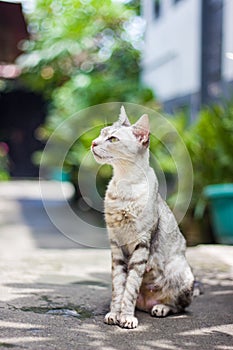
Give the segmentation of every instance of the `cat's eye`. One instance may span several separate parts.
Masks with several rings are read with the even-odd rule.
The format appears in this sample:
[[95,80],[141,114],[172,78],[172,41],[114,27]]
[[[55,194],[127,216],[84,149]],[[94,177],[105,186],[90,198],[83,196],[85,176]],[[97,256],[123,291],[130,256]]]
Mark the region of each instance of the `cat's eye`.
[[107,141],[111,142],[112,143],[117,142],[120,140],[116,137],[112,136],[108,138]]

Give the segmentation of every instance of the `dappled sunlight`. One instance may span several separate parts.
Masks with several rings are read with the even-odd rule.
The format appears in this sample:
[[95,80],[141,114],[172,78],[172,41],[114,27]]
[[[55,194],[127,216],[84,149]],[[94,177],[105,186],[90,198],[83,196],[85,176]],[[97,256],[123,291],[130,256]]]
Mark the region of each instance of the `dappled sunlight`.
[[[44,342],[44,346],[49,348],[50,344],[60,344],[61,348],[70,342],[75,341],[76,346],[81,349],[87,346],[91,350],[123,350],[132,348],[136,350],[181,350],[190,350],[196,348],[204,350],[228,350],[232,340],[233,321],[231,325],[231,311],[229,307],[232,299],[231,292],[231,275],[224,275],[225,286],[218,284],[222,281],[216,280],[216,285],[204,284],[204,294],[196,298],[186,313],[165,318],[154,318],[143,312],[136,312],[139,322],[138,328],[131,330],[122,329],[117,326],[108,326],[103,323],[104,316],[108,309],[111,294],[110,279],[110,261],[106,262],[109,252],[102,252],[98,250],[70,250],[66,252],[40,250],[40,254],[34,254],[33,258],[27,259],[27,264],[34,266],[34,275],[30,283],[26,276],[27,283],[14,283],[15,277],[11,274],[7,284],[2,285],[3,294],[9,295],[11,299],[4,298],[2,294],[0,301],[2,315],[11,313],[12,319],[0,320],[0,327],[2,331],[0,342],[17,345],[32,343],[35,349],[34,342]],[[84,319],[70,316],[55,311],[74,310],[79,309],[82,304],[80,311],[84,309]],[[18,273],[23,281],[23,272],[26,266],[21,265],[22,271]],[[50,277],[48,271],[54,268],[54,276]],[[209,272],[202,270],[202,276],[208,277]],[[76,278],[76,282],[67,278],[71,274]],[[7,330],[11,331],[11,337],[5,336]],[[66,334],[66,339],[62,337],[63,328]],[[41,270],[39,265],[43,265]],[[47,280],[46,275],[47,266]]]
[[[22,345],[22,344],[29,343],[33,343],[53,341],[53,337],[46,337],[36,336],[38,331],[39,332],[44,330],[45,326],[44,326],[40,324],[26,323],[21,321],[17,322],[15,322],[0,320],[0,327],[1,331],[0,340],[0,347],[4,347],[8,348],[19,346],[21,349]],[[5,335],[7,330],[10,330],[11,336],[8,337],[4,336]],[[25,331],[27,331],[32,334],[30,335],[25,335]],[[19,334],[16,337],[15,333]]]
[[174,345],[172,341],[162,339],[164,340],[145,341],[145,343],[141,346],[139,346],[138,350],[149,350],[155,348],[161,349],[174,350],[178,349],[180,348],[175,345]]
[[29,297],[32,295],[34,295],[40,292],[47,293],[51,292],[53,290],[49,289],[40,289],[30,288],[30,286],[27,288],[19,288],[6,285],[1,285],[0,290],[0,302],[8,302],[16,299]]
[[[21,191],[18,186],[14,195],[14,184],[5,186],[10,190],[2,193],[1,207],[5,210],[4,222],[5,228],[1,231],[0,244],[1,259],[0,264],[1,285],[0,294],[1,322],[0,321],[1,334],[0,343],[28,347],[34,349],[39,342],[46,348],[53,344],[59,344],[60,348],[76,343],[71,348],[88,346],[89,350],[123,350],[132,348],[136,350],[181,350],[190,350],[194,348],[199,348],[203,350],[231,350],[226,347],[232,343],[232,335],[233,323],[230,307],[232,303],[232,248],[221,246],[200,246],[187,249],[187,257],[198,278],[204,285],[204,294],[196,298],[185,313],[168,317],[163,319],[153,318],[149,314],[137,311],[136,315],[139,321],[139,327],[133,330],[122,329],[117,326],[108,326],[103,323],[104,315],[108,312],[111,296],[111,277],[110,251],[101,249],[50,249],[42,249],[34,244],[26,243],[32,239],[37,243],[38,238],[36,230],[41,237],[45,226],[47,235],[54,242],[54,233],[46,227],[40,219],[40,226],[34,226],[38,219],[40,205],[37,199],[39,194],[37,187],[31,183],[27,191],[22,182]],[[49,184],[45,183],[44,192],[51,199],[47,204],[53,205],[56,196],[60,195],[62,199],[62,189],[59,195],[56,190],[56,184],[52,183],[49,190]],[[59,209],[62,200],[57,207],[60,217],[63,211]],[[15,214],[14,219],[10,214],[13,207]],[[21,217],[20,207],[25,209]],[[25,193],[26,198],[22,201],[21,196]]]
[[44,326],[28,323],[16,322],[12,322],[8,321],[0,320],[0,327],[3,328],[5,327],[6,328],[24,329],[29,329],[40,328],[44,328]]
[[215,332],[222,332],[223,334],[227,334],[231,336],[233,336],[233,323],[229,324],[227,324],[214,326],[199,328],[191,330],[184,332],[179,333],[179,335],[185,336],[198,335],[209,335],[213,334],[213,336]]
[[34,342],[32,343],[42,342],[53,341],[53,339],[49,337],[38,337],[26,336],[24,337],[0,337],[0,346],[10,347],[14,347],[17,346],[18,343],[19,347],[21,343],[25,343]]
[[227,290],[213,291],[211,292],[210,290],[210,294],[213,295],[233,295],[233,290],[231,289]]

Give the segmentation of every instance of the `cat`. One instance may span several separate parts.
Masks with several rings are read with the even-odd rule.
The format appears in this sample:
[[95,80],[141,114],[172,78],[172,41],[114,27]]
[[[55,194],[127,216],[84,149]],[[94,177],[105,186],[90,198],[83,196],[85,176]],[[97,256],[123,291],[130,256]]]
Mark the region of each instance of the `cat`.
[[110,164],[113,168],[113,176],[106,191],[104,204],[105,210],[105,218],[110,242],[112,259],[112,298],[110,310],[105,317],[104,322],[111,325],[118,325],[123,328],[137,328],[138,320],[135,316],[135,308],[148,312],[153,316],[164,317],[171,313],[179,313],[192,303],[193,295],[194,278],[185,256],[186,242],[178,227],[175,217],[158,192],[158,181],[154,171],[149,164],[149,117],[145,114],[132,126],[122,105],[118,121],[113,124],[102,129],[100,135],[92,143],[91,150],[96,161],[101,164]]

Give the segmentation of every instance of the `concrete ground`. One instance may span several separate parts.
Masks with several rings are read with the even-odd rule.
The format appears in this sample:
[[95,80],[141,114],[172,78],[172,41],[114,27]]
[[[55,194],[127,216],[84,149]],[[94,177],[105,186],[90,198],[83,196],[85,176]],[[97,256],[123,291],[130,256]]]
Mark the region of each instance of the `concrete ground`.
[[[93,234],[94,221],[91,228],[87,225],[75,227],[76,235],[69,239],[73,231],[68,229],[76,224],[66,215],[64,198],[59,197],[56,183],[45,183],[44,200],[54,214],[53,221],[61,219],[64,223],[63,234],[51,223],[43,207],[37,182],[21,182],[0,183],[0,349],[41,349],[120,350],[183,349],[187,350],[202,349],[233,350],[233,246],[203,245],[187,249],[187,257],[197,277],[204,284],[204,294],[196,298],[184,314],[157,319],[143,312],[137,312],[139,323],[138,329],[128,330],[103,324],[103,318],[109,307],[111,291],[110,270],[110,252],[107,246],[107,239],[103,230],[96,227],[96,234]],[[68,198],[71,194],[68,184],[63,191]],[[94,249],[84,248],[84,243],[90,243],[91,238]]]

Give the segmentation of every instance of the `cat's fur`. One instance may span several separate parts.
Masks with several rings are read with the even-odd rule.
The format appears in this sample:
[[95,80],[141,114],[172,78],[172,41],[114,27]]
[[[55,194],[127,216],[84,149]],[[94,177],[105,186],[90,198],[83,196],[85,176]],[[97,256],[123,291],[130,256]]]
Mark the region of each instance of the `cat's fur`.
[[192,302],[194,278],[185,256],[186,245],[173,214],[158,192],[158,180],[153,170],[149,165],[149,120],[147,115],[143,115],[134,125],[131,125],[122,106],[119,120],[111,126],[102,129],[100,136],[92,142],[92,152],[97,162],[103,164],[107,163],[112,165],[114,173],[105,195],[105,218],[108,230],[112,254],[112,299],[110,312],[105,315],[105,324],[116,324],[124,328],[136,328],[139,320],[134,316],[135,306],[139,309],[150,312],[152,316],[163,317],[170,313],[176,313],[181,311]]

